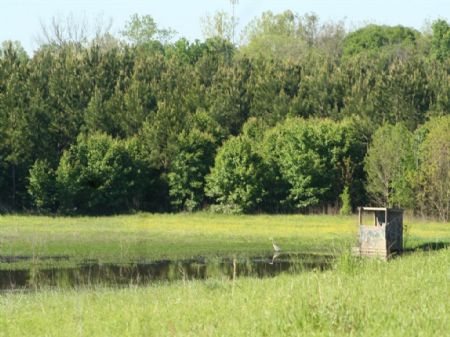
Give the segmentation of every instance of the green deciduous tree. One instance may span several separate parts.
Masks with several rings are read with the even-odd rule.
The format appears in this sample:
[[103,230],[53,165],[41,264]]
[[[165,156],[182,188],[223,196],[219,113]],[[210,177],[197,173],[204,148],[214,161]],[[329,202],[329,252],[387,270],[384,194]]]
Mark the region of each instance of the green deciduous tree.
[[171,29],[159,29],[154,19],[149,15],[145,15],[141,16],[137,14],[133,14],[130,19],[126,24],[124,29],[121,33],[124,37],[128,39],[131,43],[138,45],[143,45],[148,44],[154,41],[160,41],[164,43],[169,41],[173,37],[176,32]]
[[392,53],[398,53],[403,50],[411,49],[415,47],[416,41],[419,37],[420,33],[414,29],[401,26],[390,26],[368,25],[347,35],[344,41],[343,48],[343,52],[344,56],[349,56],[362,53],[379,53],[383,50]]
[[279,14],[275,14],[269,11],[262,14],[260,18],[255,19],[247,25],[244,31],[243,36],[244,45],[241,50],[245,54],[251,57],[263,57],[271,59],[286,60],[297,60],[307,53],[308,47],[312,45],[317,31],[317,17],[314,15],[308,15],[303,19],[297,14],[289,10]]
[[46,160],[37,160],[30,169],[28,192],[39,211],[52,212],[56,211],[58,206],[57,201],[56,178],[54,170]]
[[435,58],[440,61],[446,60],[450,55],[450,26],[447,21],[440,19],[432,22],[432,28],[431,51],[431,55]]
[[421,128],[418,132],[425,133],[425,137],[419,146],[418,156],[419,166],[417,183],[419,187],[418,192],[419,203],[424,214],[437,215],[441,221],[448,221],[450,214],[450,116],[445,116],[432,119]]
[[414,207],[413,183],[412,179],[415,168],[413,149],[413,143],[412,134],[403,124],[397,124],[394,126],[387,124],[375,131],[365,159],[365,168],[367,175],[367,190],[377,206],[398,207]]
[[241,135],[242,136],[233,137],[226,141],[218,151],[211,173],[207,178],[206,194],[222,205],[234,205],[244,212],[251,212],[257,210],[261,205],[265,196],[268,192],[266,188],[267,174],[267,168],[261,156],[254,150],[252,142],[247,136]]
[[211,134],[199,131],[197,128],[190,131],[184,131],[179,135],[176,154],[171,165],[170,171],[168,175],[169,189],[172,204],[175,209],[191,211],[197,209],[202,206],[205,198],[204,192],[205,182],[205,178],[213,164],[215,151],[215,139]]
[[63,155],[56,171],[56,179],[58,187],[58,197],[61,204],[61,210],[65,212],[99,213],[111,213],[127,210],[131,207],[135,181],[139,173],[134,171],[133,161],[125,143],[114,139],[104,134],[95,134],[89,137],[81,135],[77,138],[77,143],[70,147]]
[[352,163],[360,161],[360,144],[347,125],[333,122],[329,120],[308,120],[290,118],[278,125],[266,134],[266,153],[270,165],[276,167],[275,172],[279,172],[279,180],[284,181],[287,185],[285,198],[280,200],[294,208],[302,209],[321,204],[333,203],[337,201],[344,186],[352,183],[352,179],[345,176],[353,174]]
[[[367,202],[363,158],[371,135],[380,125],[402,123],[410,132],[432,117],[449,115],[450,107],[450,62],[447,56],[448,22],[437,20],[429,36],[404,27],[368,26],[347,35],[343,23],[320,23],[315,15],[300,16],[290,10],[277,14],[266,12],[247,27],[240,45],[230,42],[230,17],[218,15],[213,33],[204,41],[168,40],[170,32],[159,28],[150,16],[133,16],[124,29],[125,43],[106,33],[84,34],[85,27],[54,22],[52,34],[29,58],[18,43],[5,42],[0,48],[0,209],[25,209],[32,206],[27,188],[40,209],[52,210],[51,190],[45,196],[44,185],[51,189],[51,178],[44,176],[45,164],[62,174],[65,169],[76,184],[66,179],[71,202],[64,199],[59,210],[78,212],[111,212],[106,200],[112,200],[116,211],[185,209],[209,203],[203,192],[204,176],[211,165],[210,146],[219,147],[231,137],[239,146],[233,157],[239,167],[253,167],[256,176],[254,180],[240,171],[232,171],[235,176],[243,175],[246,189],[236,193],[228,191],[214,195],[215,202],[239,204],[244,210],[287,211],[340,203],[340,196],[346,186],[353,206]],[[431,205],[430,182],[413,185],[421,208],[437,215],[436,207]],[[395,204],[415,206],[403,191],[409,190],[409,178],[389,185],[390,193],[395,191]],[[130,173],[126,178],[134,186],[129,188],[105,166],[121,167],[111,156],[113,152],[119,160],[130,160]],[[104,176],[111,175],[120,196],[112,197],[116,192]],[[423,160],[419,158],[419,145],[415,145],[415,169]],[[428,133],[423,130],[418,133],[421,144]],[[342,58],[342,48],[350,50]],[[422,174],[423,181],[434,179]],[[233,191],[242,187],[236,181]],[[110,140],[100,140],[99,133]],[[83,150],[91,155],[83,157]]]

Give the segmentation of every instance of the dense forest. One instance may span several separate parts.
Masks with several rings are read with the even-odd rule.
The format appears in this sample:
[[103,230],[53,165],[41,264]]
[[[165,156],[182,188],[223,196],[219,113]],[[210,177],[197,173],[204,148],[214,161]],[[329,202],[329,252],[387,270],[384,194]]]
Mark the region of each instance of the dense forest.
[[340,22],[321,23],[315,15],[302,16],[287,10],[279,15],[268,12],[250,22],[236,43],[234,18],[219,12],[204,21],[205,40],[174,39],[172,30],[159,28],[151,17],[134,15],[118,37],[104,31],[89,39],[54,24],[32,56],[28,55],[18,42],[5,41],[0,49],[0,212],[19,211],[71,214],[106,214],[136,211],[190,211],[208,208],[218,212],[306,212],[335,209],[348,214],[355,206],[366,204],[408,208],[418,214],[448,220],[450,210],[450,24],[444,20],[436,20],[423,32],[400,26],[368,25],[348,32]]

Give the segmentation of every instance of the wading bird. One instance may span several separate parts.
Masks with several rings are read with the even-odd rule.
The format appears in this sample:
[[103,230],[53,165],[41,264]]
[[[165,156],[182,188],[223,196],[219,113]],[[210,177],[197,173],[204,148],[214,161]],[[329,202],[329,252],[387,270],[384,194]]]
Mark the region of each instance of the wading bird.
[[268,262],[270,263],[268,264],[273,265],[275,260],[277,259],[280,254],[279,252],[275,252],[273,256],[271,261]]
[[277,252],[281,252],[281,247],[276,244],[273,239],[272,237],[271,239],[274,251]]

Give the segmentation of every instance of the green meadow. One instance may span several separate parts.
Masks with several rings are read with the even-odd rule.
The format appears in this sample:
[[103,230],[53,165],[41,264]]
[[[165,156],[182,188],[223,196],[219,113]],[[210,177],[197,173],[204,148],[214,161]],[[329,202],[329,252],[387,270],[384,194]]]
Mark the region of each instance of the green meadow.
[[58,217],[8,216],[0,218],[0,230],[1,236],[0,255],[9,256],[33,256],[36,263],[43,256],[68,256],[72,259],[79,260],[95,258],[105,262],[118,262],[132,260],[180,259],[201,256],[243,256],[272,252],[271,237],[286,251],[317,253],[333,253],[356,241],[357,227],[355,217],[305,216],[295,215],[271,216],[267,215],[249,216],[219,215],[204,213],[196,214],[168,214],[160,215],[146,214],[106,217]]
[[[356,216],[347,217],[315,215],[221,215],[199,213],[195,214],[142,214],[106,217],[78,217],[6,216],[0,217],[0,256],[33,256],[32,263],[49,263],[39,257],[66,256],[75,261],[92,258],[107,262],[123,262],[137,260],[180,259],[199,256],[250,256],[271,252],[271,237],[286,251],[337,255],[332,268],[325,271],[314,270],[262,279],[246,277],[234,279],[215,277],[204,280],[184,280],[172,282],[157,282],[144,286],[109,287],[45,288],[36,291],[0,293],[0,337],[32,336],[328,336],[448,336],[450,325],[450,224],[405,218],[405,254],[388,262],[355,258],[349,254],[349,248],[357,243],[358,228]],[[0,263],[0,269],[23,268],[29,261],[13,263]]]
[[[286,251],[322,254],[337,254],[353,245],[357,242],[358,230],[356,215],[347,217],[315,215],[221,215],[206,213],[192,214],[143,214],[102,217],[55,217],[33,216],[0,216],[0,256],[32,256],[34,263],[39,263],[39,257],[66,256],[74,260],[97,259],[104,262],[124,262],[132,260],[178,259],[202,256],[245,256],[266,253],[272,250],[270,237]],[[445,223],[430,222],[405,218],[407,229],[405,236],[405,247],[411,249],[421,245],[439,242],[450,242],[450,226]]]

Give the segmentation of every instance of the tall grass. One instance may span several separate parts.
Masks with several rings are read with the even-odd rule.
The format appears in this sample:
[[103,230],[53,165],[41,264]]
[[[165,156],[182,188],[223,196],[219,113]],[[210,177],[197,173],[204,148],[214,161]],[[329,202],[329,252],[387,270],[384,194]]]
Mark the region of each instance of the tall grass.
[[0,337],[54,336],[284,336],[448,336],[450,329],[450,249],[444,249],[436,252],[419,252],[387,262],[372,260],[356,260],[348,256],[337,263],[334,270],[323,272],[306,272],[296,276],[285,275],[270,279],[257,279],[245,278],[234,280],[211,279],[206,281],[187,281],[166,285],[158,284],[142,288],[110,289],[104,288],[80,290],[51,290],[27,294],[0,294]]
[[[142,214],[127,216],[92,218],[85,217],[63,218],[16,216],[0,217],[0,255],[30,255],[35,265],[46,255],[68,255],[71,259],[96,258],[118,262],[129,259],[185,258],[196,255],[253,254],[272,249],[269,238],[273,237],[285,251],[330,252],[340,253],[333,270],[322,272],[303,272],[298,275],[284,275],[270,279],[237,278],[233,279],[212,278],[205,281],[188,281],[154,284],[145,287],[109,288],[105,287],[70,289],[56,288],[27,293],[0,293],[0,337],[34,336],[323,336],[448,336],[450,329],[450,249],[445,247],[450,240],[450,224],[428,223],[408,219],[408,247],[412,252],[386,263],[378,260],[359,260],[342,251],[356,242],[358,230],[355,217],[307,216],[228,216],[200,213],[194,214],[160,215]],[[414,251],[415,247],[423,248],[429,245],[434,251]]]

